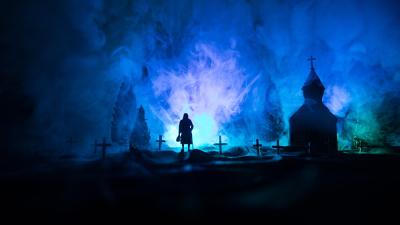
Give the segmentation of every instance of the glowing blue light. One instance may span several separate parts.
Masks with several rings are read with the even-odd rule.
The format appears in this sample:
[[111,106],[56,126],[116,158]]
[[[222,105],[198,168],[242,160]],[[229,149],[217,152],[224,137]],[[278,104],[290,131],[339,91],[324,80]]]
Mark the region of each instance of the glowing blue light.
[[[231,51],[219,51],[211,46],[204,44],[198,44],[187,66],[183,69],[166,71],[160,74],[153,81],[153,88],[155,93],[158,98],[167,100],[167,107],[159,107],[159,114],[166,130],[164,134],[170,147],[178,146],[180,144],[174,141],[178,133],[176,128],[183,113],[188,113],[194,124],[193,136],[195,145],[200,146],[213,144],[219,133],[223,129],[222,124],[229,122],[232,117],[240,112],[242,103],[250,88],[258,77],[248,81],[245,74],[237,64],[237,52]],[[230,135],[229,130],[224,131]]]

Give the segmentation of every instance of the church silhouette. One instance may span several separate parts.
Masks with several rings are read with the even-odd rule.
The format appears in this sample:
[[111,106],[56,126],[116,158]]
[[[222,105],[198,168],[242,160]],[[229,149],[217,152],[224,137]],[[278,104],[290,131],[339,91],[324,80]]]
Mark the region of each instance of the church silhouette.
[[311,154],[326,153],[336,153],[338,148],[337,139],[337,130],[336,126],[337,120],[336,116],[331,113],[327,107],[323,104],[322,99],[325,88],[320,79],[315,71],[313,63],[314,57],[310,57],[309,60],[311,64],[310,72],[302,88],[304,99],[304,103],[290,118],[290,145],[296,147],[307,149]]

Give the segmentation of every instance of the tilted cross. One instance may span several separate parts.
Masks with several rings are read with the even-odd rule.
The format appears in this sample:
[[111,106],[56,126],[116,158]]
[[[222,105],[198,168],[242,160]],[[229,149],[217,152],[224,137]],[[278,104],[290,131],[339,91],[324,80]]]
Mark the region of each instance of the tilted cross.
[[277,150],[277,154],[280,154],[280,149],[283,149],[285,147],[281,146],[280,147],[279,140],[278,138],[277,143],[274,147],[273,145],[272,148],[276,148]]
[[77,140],[75,140],[71,137],[69,137],[66,141],[67,145],[68,143],[69,150],[71,150],[73,145],[79,143],[79,141]]
[[263,145],[259,143],[259,139],[256,139],[256,143],[257,144],[253,145],[256,150],[257,150],[257,156],[261,155],[260,154],[260,149],[262,146]]
[[314,68],[313,63],[314,60],[316,60],[316,58],[312,56],[311,56],[306,60],[310,61],[311,68]]
[[227,145],[227,143],[222,143],[221,138],[221,136],[219,136],[219,142],[214,144],[214,145],[218,145],[219,147],[219,154],[222,154],[222,145]]
[[158,142],[159,146],[158,151],[161,151],[161,147],[163,142],[167,142],[166,141],[162,139],[162,135],[159,135],[159,139],[155,141]]
[[99,146],[97,147],[102,147],[102,159],[105,159],[106,157],[106,151],[107,147],[110,147],[111,145],[111,143],[107,143],[106,140],[106,138],[103,138],[103,142],[101,143],[97,143],[96,139],[95,142],[95,153],[96,151],[96,147]]

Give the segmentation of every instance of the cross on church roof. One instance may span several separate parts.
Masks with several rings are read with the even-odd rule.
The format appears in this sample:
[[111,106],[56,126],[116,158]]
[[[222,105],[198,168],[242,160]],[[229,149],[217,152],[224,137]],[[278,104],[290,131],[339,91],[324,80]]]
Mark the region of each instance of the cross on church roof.
[[316,61],[316,58],[312,56],[311,56],[306,60],[310,61],[311,70],[312,69],[314,69],[313,62],[315,59]]

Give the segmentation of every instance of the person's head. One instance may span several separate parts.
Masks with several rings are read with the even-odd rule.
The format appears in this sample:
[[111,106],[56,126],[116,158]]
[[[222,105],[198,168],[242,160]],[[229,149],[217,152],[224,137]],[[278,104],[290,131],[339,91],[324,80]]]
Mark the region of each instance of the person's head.
[[186,113],[183,114],[183,119],[189,119],[188,114]]

